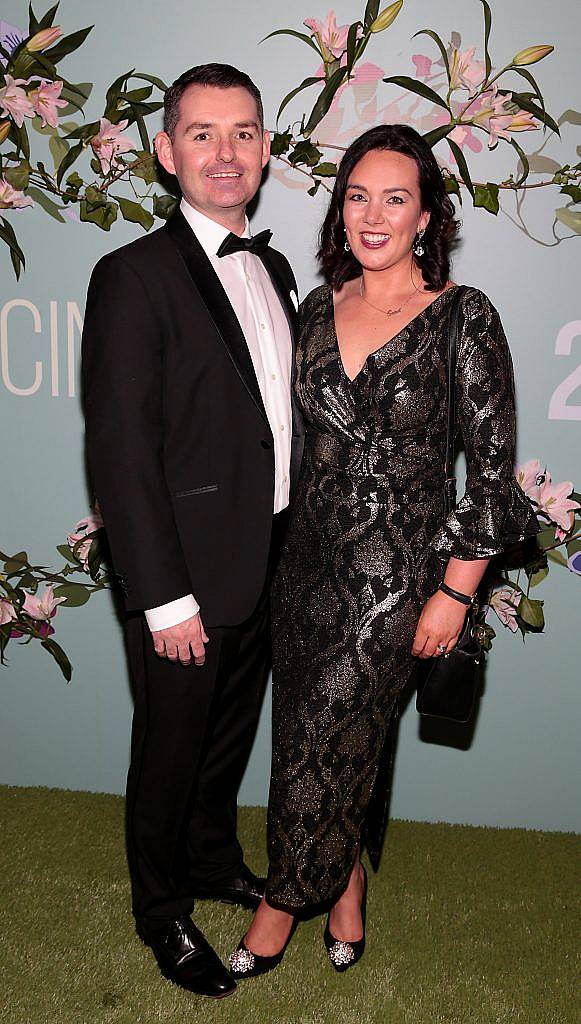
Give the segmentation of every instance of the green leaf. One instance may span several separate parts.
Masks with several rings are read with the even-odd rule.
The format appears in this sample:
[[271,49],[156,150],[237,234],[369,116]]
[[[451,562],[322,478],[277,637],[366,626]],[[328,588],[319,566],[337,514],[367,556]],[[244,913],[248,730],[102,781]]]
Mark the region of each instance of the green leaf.
[[509,141],[518,154],[522,165],[522,172],[515,183],[516,187],[520,186],[527,178],[530,172],[530,166],[527,156],[513,137]]
[[72,582],[58,585],[54,588],[54,597],[64,597],[65,601],[62,604],[63,607],[80,607],[86,604],[91,596],[91,592],[85,585]]
[[[139,113],[135,118],[138,128],[143,151],[149,152],[151,147],[149,137],[144,119]],[[135,110],[135,104],[132,109]]]
[[321,85],[325,80],[318,77],[310,77],[303,80],[303,81],[300,85],[289,92],[283,99],[279,108],[276,119],[277,125],[283,111],[291,100],[303,90],[315,84]]
[[301,41],[307,43],[320,57],[322,56],[320,50],[309,35],[289,29],[281,29],[270,33],[259,42],[263,42],[278,35],[288,35],[297,38]]
[[572,184],[567,184],[560,189],[560,194],[565,194],[571,197],[574,203],[578,203],[581,202],[581,189],[578,185]]
[[460,200],[460,203],[462,203],[462,199],[460,187],[459,183],[456,177],[452,174],[446,176],[444,180],[445,187],[447,194],[453,194],[457,195]]
[[439,35],[434,31],[427,29],[416,32],[412,38],[421,35],[427,35],[435,41],[440,51],[444,64],[448,82],[450,82],[451,77],[450,72],[448,54],[446,49]]
[[68,545],[64,544],[60,545],[56,545],[56,549],[61,556],[69,563],[72,559],[72,552]]
[[534,600],[523,596],[518,606],[517,613],[524,622],[534,630],[541,631],[544,626],[543,600]]
[[106,106],[107,110],[111,108],[116,110],[117,101],[120,94],[129,79],[134,73],[135,68],[120,76],[111,84],[106,93]]
[[279,157],[287,152],[292,142],[292,134],[290,130],[284,133],[275,132],[271,140],[271,155],[274,157]]
[[78,110],[82,110],[92,91],[93,87],[92,83],[80,83],[71,88],[68,84],[63,86],[61,93],[61,98],[67,101],[68,106],[60,109],[60,117],[68,117],[74,114]]
[[364,19],[364,25],[369,26],[376,20],[379,10],[380,0],[368,0],[365,10]]
[[154,183],[159,181],[156,163],[154,154],[146,151],[138,151],[136,161],[127,165],[132,174],[148,183]]
[[154,223],[154,218],[151,213],[139,204],[131,200],[120,197],[118,200],[123,218],[127,221],[140,224],[147,232],[151,228]]
[[24,568],[29,566],[29,560],[27,552],[23,550],[6,559],[4,566],[4,570],[7,575],[11,575],[19,572]]
[[427,132],[423,137],[427,144],[432,148],[440,141],[448,136],[455,126],[451,123],[449,123],[438,127]]
[[335,95],[338,89],[344,80],[346,73],[344,68],[339,67],[331,76],[314,106],[312,110],[307,123],[302,133],[305,136],[310,136],[316,127],[320,122],[328,111]]
[[57,133],[51,136],[49,143],[49,149],[53,158],[54,165],[56,169],[69,151],[69,146]]
[[313,167],[312,174],[321,177],[335,177],[337,173],[337,165],[332,162],[323,162]]
[[427,100],[444,108],[449,112],[449,108],[444,98],[424,83],[407,76],[394,76],[382,79],[385,83],[398,85],[408,91],[416,94]]
[[28,33],[29,37],[37,33],[40,29],[40,23],[34,14],[31,3],[29,3],[29,22]]
[[173,213],[179,201],[173,195],[159,195],[155,194],[153,198],[153,215],[163,219],[168,219]]
[[139,102],[147,100],[151,95],[153,88],[150,84],[149,86],[138,88],[120,93],[120,98],[124,100],[126,103],[130,104],[134,102]]
[[59,6],[59,1],[53,7],[49,9],[41,19],[39,23],[39,28],[42,29],[48,28],[53,26],[55,17]]
[[105,202],[105,204],[96,206],[82,199],[80,203],[80,219],[83,221],[94,223],[105,231],[109,231],[111,226],[117,218],[118,206],[112,202]]
[[322,153],[309,139],[298,143],[289,157],[289,162],[294,165],[298,165],[305,164],[310,167],[315,167],[321,159]]
[[581,234],[581,212],[574,211],[567,207],[556,209],[555,214],[558,220],[565,225],[571,230],[577,234]]
[[489,43],[492,21],[492,16],[490,7],[487,0],[481,0],[484,11],[484,48],[486,75],[485,81],[488,81],[492,67],[489,51]]
[[486,185],[476,184],[475,188],[474,203],[474,207],[482,207],[492,214],[497,215],[499,210],[499,201],[498,197],[499,191],[499,187],[494,183],[487,183]]
[[25,257],[18,243],[13,229],[9,222],[4,217],[0,217],[1,224],[0,227],[0,238],[9,246],[12,264],[17,281],[20,277],[21,270],[25,268]]
[[547,557],[552,561],[556,563],[565,567],[567,566],[567,561],[563,554],[558,549],[555,549],[547,551]]
[[21,126],[23,127],[13,126],[11,135],[13,132],[16,137],[16,142],[18,149],[23,155],[26,160],[30,160],[30,144],[27,130],[25,124]]
[[543,567],[530,575],[529,579],[531,588],[536,586],[548,575],[549,571],[549,567]]
[[474,187],[472,181],[467,163],[461,148],[449,137],[447,141],[454,155],[463,181],[474,199],[475,195]]
[[60,212],[60,207],[41,189],[35,186],[30,186],[26,193],[47,213],[60,223],[65,223],[65,219]]
[[50,653],[57,663],[66,681],[70,682],[72,675],[72,667],[68,658],[63,649],[55,641],[50,638],[46,638],[41,641],[41,646]]
[[77,191],[81,188],[83,184],[83,180],[77,172],[75,171],[67,178],[66,183],[67,187]]
[[347,73],[350,77],[355,61],[357,52],[357,43],[358,31],[361,26],[361,21],[356,21],[350,25],[347,41]]
[[98,133],[100,128],[100,121],[96,121],[88,124],[77,127],[67,133],[64,137],[65,141],[76,139],[88,141]]
[[6,180],[12,187],[20,191],[27,189],[29,183],[29,179],[31,167],[28,160],[22,160],[18,166],[14,167],[6,168],[3,175]]
[[77,144],[71,147],[61,161],[56,173],[56,178],[57,186],[60,186],[65,173],[79,157],[84,150],[84,146],[83,141],[79,141]]
[[522,109],[534,115],[539,120],[553,131],[560,137],[560,130],[558,125],[555,121],[543,108],[539,106],[530,99],[528,94],[515,92],[512,92],[512,101]]
[[90,26],[84,29],[79,30],[69,35],[64,37],[56,43],[56,45],[45,52],[44,56],[55,65],[66,56],[73,52],[81,46],[94,26]]
[[164,93],[167,91],[168,87],[159,77],[153,76],[149,74],[144,73],[140,73],[134,72],[132,76],[138,79],[150,82]]
[[307,190],[307,194],[312,197],[314,197],[317,193],[321,184],[320,180],[317,180],[312,187],[311,187]]

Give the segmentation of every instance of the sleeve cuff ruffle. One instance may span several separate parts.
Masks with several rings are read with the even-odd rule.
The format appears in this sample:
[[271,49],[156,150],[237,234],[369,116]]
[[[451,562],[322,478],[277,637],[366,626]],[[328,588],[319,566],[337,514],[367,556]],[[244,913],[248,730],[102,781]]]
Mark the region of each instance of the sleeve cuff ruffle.
[[509,546],[537,534],[540,528],[532,504],[513,477],[509,482],[496,481],[486,486],[478,483],[468,489],[453,511],[432,539],[428,545],[442,558],[454,557],[464,560],[488,558],[501,553]]

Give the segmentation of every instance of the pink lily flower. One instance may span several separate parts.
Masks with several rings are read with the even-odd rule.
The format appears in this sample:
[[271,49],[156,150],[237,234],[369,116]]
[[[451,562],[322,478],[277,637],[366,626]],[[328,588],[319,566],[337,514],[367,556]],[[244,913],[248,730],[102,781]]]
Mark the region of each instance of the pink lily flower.
[[0,626],[8,623],[12,621],[16,618],[16,612],[11,602],[5,598],[0,598]]
[[538,500],[538,494],[541,483],[544,481],[546,473],[538,459],[532,459],[521,465],[518,465],[515,470],[515,476],[520,487],[528,497],[532,497]]
[[450,89],[467,89],[470,95],[474,94],[480,84],[485,80],[486,70],[484,62],[474,60],[475,46],[461,53],[457,47],[452,47],[449,54],[450,84]]
[[568,496],[574,488],[572,482],[564,482],[557,484],[552,483],[549,473],[540,488],[539,501],[539,513],[543,514],[551,521],[567,533],[571,527],[571,512],[581,507],[578,501],[569,500]]
[[24,192],[14,189],[4,178],[0,178],[0,209],[17,208],[22,208],[34,205],[32,199],[24,194]]
[[24,121],[24,117],[34,117],[35,113],[33,106],[24,90],[20,86],[25,83],[23,79],[15,79],[10,75],[6,73],[5,78],[6,85],[0,89],[0,98],[1,116],[11,116],[18,127],[22,127]]
[[119,154],[135,149],[135,143],[127,138],[122,138],[121,134],[128,124],[128,120],[123,120],[116,124],[112,124],[107,118],[100,118],[100,131],[91,141],[91,145],[100,162],[103,173],[107,174],[116,166],[120,165]]
[[[454,141],[461,149],[468,148],[472,151],[478,153],[483,149],[481,141],[474,134],[471,125],[458,125],[453,128],[448,137]],[[434,128],[440,125],[446,124],[450,122],[450,114],[441,108],[437,108],[430,123],[430,127]],[[461,105],[452,101],[452,108],[456,114],[461,108]],[[450,158],[455,164],[456,162],[454,155],[450,150]]]
[[47,124],[54,128],[58,127],[58,119],[57,108],[67,107],[67,101],[59,98],[64,84],[61,80],[53,82],[41,80],[39,86],[28,94],[35,111],[42,119],[42,128],[46,127]]
[[26,593],[23,606],[23,611],[31,618],[38,621],[45,621],[54,616],[57,605],[65,601],[65,597],[55,598],[53,585],[48,585],[41,596]]
[[349,28],[348,24],[337,26],[335,14],[332,10],[328,12],[326,21],[322,22],[317,19],[307,19],[302,23],[311,30],[311,34],[315,36],[320,48],[325,63],[329,63],[334,59],[339,59],[346,50]]
[[540,129],[540,123],[529,113],[519,109],[517,105],[512,102],[512,93],[499,93],[495,82],[491,89],[486,91],[466,109],[464,116],[472,120],[483,129],[489,133],[488,149],[495,148],[500,138],[510,141],[510,132],[536,130]]
[[498,590],[493,594],[490,601],[490,605],[501,622],[513,632],[518,631],[518,625],[516,620],[517,610],[521,597],[521,593],[510,588],[506,587]]

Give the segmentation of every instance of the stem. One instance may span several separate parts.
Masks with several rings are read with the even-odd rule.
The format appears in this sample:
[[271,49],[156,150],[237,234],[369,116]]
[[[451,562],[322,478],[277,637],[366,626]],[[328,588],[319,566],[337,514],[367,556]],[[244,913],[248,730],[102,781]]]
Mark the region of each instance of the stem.
[[332,190],[323,180],[314,178],[311,172],[305,170],[300,166],[294,165],[287,159],[283,156],[279,156],[275,158],[286,164],[290,168],[299,172],[306,176],[312,181],[319,180],[322,187],[327,190],[329,194],[332,194]]

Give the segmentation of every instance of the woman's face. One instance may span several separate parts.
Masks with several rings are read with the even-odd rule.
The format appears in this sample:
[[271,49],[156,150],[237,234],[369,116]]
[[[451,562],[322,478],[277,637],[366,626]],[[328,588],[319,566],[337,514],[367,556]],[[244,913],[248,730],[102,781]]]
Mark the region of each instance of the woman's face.
[[374,150],[367,153],[355,166],[348,180],[343,209],[344,223],[349,244],[355,257],[365,269],[378,271],[392,267],[404,260],[409,261],[414,240],[418,232],[426,227],[429,220],[429,212],[422,212],[418,172],[415,160],[403,154],[387,150]]

